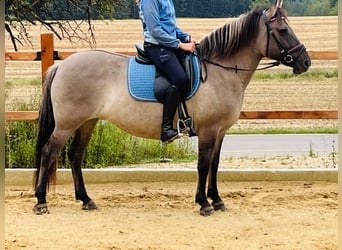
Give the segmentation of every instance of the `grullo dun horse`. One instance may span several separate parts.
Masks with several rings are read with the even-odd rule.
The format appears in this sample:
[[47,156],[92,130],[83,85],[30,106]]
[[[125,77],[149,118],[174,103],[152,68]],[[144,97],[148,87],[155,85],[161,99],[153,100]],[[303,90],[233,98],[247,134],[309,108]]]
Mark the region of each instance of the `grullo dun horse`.
[[[97,209],[96,203],[88,196],[85,188],[81,168],[83,155],[98,119],[108,120],[121,129],[133,135],[146,138],[160,139],[162,104],[155,102],[141,102],[131,97],[127,85],[128,56],[98,50],[91,50],[73,54],[58,65],[49,68],[44,85],[44,92],[39,117],[36,156],[35,195],[38,199],[33,211],[37,214],[48,213],[46,194],[48,186],[55,176],[57,156],[64,144],[74,135],[68,154],[72,170],[76,199],[83,202],[82,208],[88,210]],[[245,90],[262,57],[267,57],[292,68],[295,75],[308,71],[311,62],[304,46],[298,39],[289,25],[285,11],[282,7],[282,1],[278,0],[267,9],[248,12],[206,35],[199,43],[199,51],[197,55],[201,62],[203,81],[195,95],[187,101],[189,114],[193,117],[193,124],[198,137],[198,180],[195,200],[200,206],[200,215],[209,215],[218,210],[226,210],[225,204],[220,197],[217,185],[217,176],[221,145],[226,132],[239,118]]]

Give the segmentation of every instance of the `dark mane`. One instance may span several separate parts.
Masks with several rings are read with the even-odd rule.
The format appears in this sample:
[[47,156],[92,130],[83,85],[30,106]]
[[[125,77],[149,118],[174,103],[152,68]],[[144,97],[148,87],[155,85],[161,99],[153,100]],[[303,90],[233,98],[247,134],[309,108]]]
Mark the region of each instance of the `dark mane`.
[[200,43],[201,49],[201,57],[205,58],[209,60],[226,57],[236,52],[242,46],[243,46],[252,40],[258,32],[258,28],[259,22],[262,12],[261,10],[256,10],[242,15],[237,19],[230,23],[228,23],[221,27],[215,30],[203,38]]

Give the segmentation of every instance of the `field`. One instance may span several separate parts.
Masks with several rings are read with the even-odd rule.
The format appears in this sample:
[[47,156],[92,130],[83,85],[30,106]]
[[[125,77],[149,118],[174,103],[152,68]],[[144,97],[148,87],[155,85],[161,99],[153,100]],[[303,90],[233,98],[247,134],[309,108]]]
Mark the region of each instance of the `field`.
[[[275,75],[274,80],[266,79],[253,79],[247,89],[243,106],[243,110],[275,110],[294,109],[298,110],[315,109],[337,109],[337,77],[328,78],[324,77],[312,78],[299,76],[286,79],[281,79]],[[337,17],[290,17],[290,23],[300,40],[304,43],[308,50],[316,51],[323,50],[337,51],[338,46],[337,31]],[[96,21],[94,25],[97,42],[96,48],[117,52],[134,51],[134,43],[142,43],[141,25],[139,20],[118,20],[110,21]],[[278,127],[297,127],[301,128],[310,127],[337,127],[337,122],[330,120],[315,120],[307,121],[295,120],[269,121],[265,120],[247,121],[241,120],[232,128],[246,128],[263,127],[267,128]],[[18,79],[25,79],[40,78],[40,62],[6,61],[5,76],[6,80],[14,82]],[[214,29],[224,24],[228,19],[199,19],[179,18],[178,23],[181,28],[191,34],[195,39],[199,40]],[[10,102],[14,99],[26,98],[35,92],[41,93],[29,86],[30,92],[25,91],[25,86],[7,89],[6,109],[11,110]],[[76,50],[89,49],[89,45],[85,43],[70,44],[66,39],[61,41],[55,38],[55,50]],[[318,70],[324,70],[331,72],[337,69],[337,60],[312,61],[311,72]],[[31,35],[34,49],[39,50],[40,46],[40,39],[39,34],[46,31],[38,27],[31,27]],[[262,72],[272,74],[280,72],[291,73],[290,69],[282,67]],[[8,52],[12,49],[9,39],[6,39],[5,47]],[[23,46],[21,50],[31,50],[30,46]]]
[[[338,46],[337,35],[337,16],[329,17],[289,17],[290,24],[299,38],[306,46],[310,50],[337,50]],[[94,21],[95,35],[97,39],[97,48],[105,49],[113,51],[135,51],[134,44],[142,41],[142,28],[139,20],[116,20],[108,21]],[[200,40],[205,35],[227,22],[231,21],[232,19],[215,18],[209,19],[178,18],[178,26],[193,36],[196,40]],[[79,43],[71,45],[67,39],[61,41],[56,38],[55,43],[55,47],[59,50],[68,50],[73,49],[77,50],[90,48],[88,44],[81,44]],[[40,49],[40,34],[47,31],[37,26],[31,28],[31,35],[34,49]],[[5,47],[9,51],[12,47],[10,41],[6,39]],[[27,50],[31,49],[28,45],[21,48]]]

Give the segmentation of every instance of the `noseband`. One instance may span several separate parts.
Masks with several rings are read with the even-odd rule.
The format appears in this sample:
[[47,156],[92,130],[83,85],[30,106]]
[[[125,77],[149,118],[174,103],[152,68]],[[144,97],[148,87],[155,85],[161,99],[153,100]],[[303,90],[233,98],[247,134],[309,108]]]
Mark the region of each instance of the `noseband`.
[[[304,45],[301,43],[288,50],[284,47],[274,34],[269,24],[277,20],[279,18],[274,17],[269,20],[268,19],[266,15],[266,10],[264,10],[262,14],[263,16],[264,22],[267,29],[267,40],[266,53],[266,57],[268,57],[270,39],[270,35],[272,35],[273,39],[275,40],[280,50],[280,52],[283,58],[280,62],[291,67],[295,62],[293,55],[295,53],[299,51],[299,55],[303,53],[306,49]],[[280,19],[284,20],[287,18],[282,16],[281,15]]]

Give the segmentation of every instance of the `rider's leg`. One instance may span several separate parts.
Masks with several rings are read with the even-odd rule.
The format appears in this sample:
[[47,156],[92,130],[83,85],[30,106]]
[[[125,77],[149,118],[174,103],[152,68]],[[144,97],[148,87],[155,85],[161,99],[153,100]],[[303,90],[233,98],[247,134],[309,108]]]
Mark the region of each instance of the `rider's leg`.
[[178,90],[175,86],[171,85],[166,95],[166,96],[163,107],[163,115],[161,129],[161,141],[165,143],[167,143],[171,142],[177,138],[178,136],[178,131],[174,129],[173,128],[173,121],[176,110],[180,100],[180,94]]
[[163,75],[170,81],[171,85],[166,95],[163,108],[163,116],[161,130],[161,140],[164,142],[170,142],[174,140],[178,135],[178,131],[173,128],[173,119],[177,108],[179,103],[181,94],[187,84],[187,77],[175,54],[173,50],[162,46],[150,44],[145,43],[144,48],[146,53],[150,56],[152,60]]

